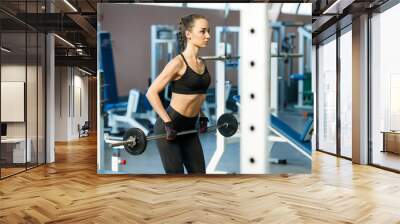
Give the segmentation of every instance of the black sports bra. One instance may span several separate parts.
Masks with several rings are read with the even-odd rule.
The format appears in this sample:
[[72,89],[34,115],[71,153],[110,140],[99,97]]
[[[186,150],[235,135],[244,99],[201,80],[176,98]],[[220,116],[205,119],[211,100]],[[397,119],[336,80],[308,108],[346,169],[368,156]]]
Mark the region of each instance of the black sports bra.
[[204,71],[202,75],[197,73],[192,69],[190,67],[182,54],[180,54],[182,57],[186,65],[186,70],[185,72],[180,79],[171,82],[171,91],[176,93],[183,94],[205,94],[210,84],[211,80],[209,73],[206,66]]

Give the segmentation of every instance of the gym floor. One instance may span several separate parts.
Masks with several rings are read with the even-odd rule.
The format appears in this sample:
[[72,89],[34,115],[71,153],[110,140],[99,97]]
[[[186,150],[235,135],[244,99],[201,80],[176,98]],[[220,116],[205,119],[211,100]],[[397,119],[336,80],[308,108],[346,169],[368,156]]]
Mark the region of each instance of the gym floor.
[[[304,156],[287,143],[281,142],[275,142],[271,149],[271,158],[287,160],[287,164],[270,164],[269,168],[266,172],[271,174],[290,173],[311,173],[311,161]],[[121,158],[127,160],[127,165],[120,170],[123,172],[134,174],[163,174],[164,172],[155,141],[149,141],[146,151],[142,155],[136,156],[129,155],[125,150],[121,150]],[[240,139],[235,139],[233,143],[227,144],[225,151],[217,167],[216,171],[223,171],[229,173],[240,173]],[[279,117],[298,132],[303,131],[305,120],[299,111],[286,111],[279,114]],[[201,140],[205,157],[206,164],[208,164],[215,150],[216,140],[215,132],[211,132],[201,135]],[[106,164],[110,164],[111,152],[106,152],[105,158]],[[106,169],[110,170],[110,166],[106,166]]]

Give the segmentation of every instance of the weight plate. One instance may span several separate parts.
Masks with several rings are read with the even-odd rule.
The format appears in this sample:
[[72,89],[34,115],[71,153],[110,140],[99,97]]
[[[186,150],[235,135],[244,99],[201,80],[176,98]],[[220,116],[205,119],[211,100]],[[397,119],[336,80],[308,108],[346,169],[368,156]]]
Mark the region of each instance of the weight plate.
[[[228,113],[221,115],[218,119],[217,124],[219,133],[225,137],[229,137],[233,135],[237,132],[238,128],[238,123],[236,118],[233,114]],[[226,124],[228,125],[223,125]]]
[[124,141],[128,140],[132,140],[131,136],[132,137],[136,139],[136,144],[125,144],[124,147],[127,152],[132,155],[138,155],[142,154],[145,150],[147,145],[147,141],[145,133],[140,129],[138,128],[131,128],[127,130],[124,135],[123,138]]

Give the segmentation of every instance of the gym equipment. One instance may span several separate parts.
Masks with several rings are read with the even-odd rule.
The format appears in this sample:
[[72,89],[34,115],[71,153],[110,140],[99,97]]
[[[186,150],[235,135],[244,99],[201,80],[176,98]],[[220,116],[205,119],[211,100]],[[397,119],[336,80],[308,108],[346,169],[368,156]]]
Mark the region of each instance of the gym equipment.
[[[226,72],[228,68],[227,65],[235,62],[237,64],[241,61],[237,60],[240,59],[239,55],[241,55],[240,49],[238,41],[240,34],[240,27],[236,26],[217,26],[215,29],[215,54],[223,57],[216,57],[216,59],[227,59],[225,60],[213,60],[215,64],[215,105],[214,107],[215,117],[218,117],[224,114],[228,111],[225,106],[232,86],[227,86]],[[206,173],[216,173],[217,164],[225,150],[226,139],[221,135],[216,135],[216,143],[215,150],[206,168]],[[239,66],[234,66],[233,68],[238,71]]]
[[[178,31],[175,26],[167,25],[155,24],[157,25],[151,25],[151,64],[150,83],[152,83],[162,71],[165,66],[174,56],[178,55],[180,51],[177,37]],[[160,92],[160,97],[162,104],[166,107],[171,100],[171,87],[169,83],[161,94]],[[152,117],[156,118],[156,113],[152,110],[151,115]]]
[[313,96],[311,78],[311,72],[306,72],[304,73],[296,73],[289,75],[290,79],[297,81],[298,81],[298,87],[299,85],[298,92],[298,102],[296,106],[295,104],[295,108],[297,108],[305,110],[311,113],[312,113],[313,105]]
[[[313,131],[313,118],[308,118],[305,125],[302,133],[298,133],[279,118],[271,114],[270,117],[270,130],[282,138],[291,145],[298,151],[306,157],[311,160],[312,158],[311,138]],[[240,102],[240,96],[237,95],[232,98],[238,103]]]
[[100,63],[102,70],[103,74],[102,79],[103,77],[102,90],[102,94],[101,94],[104,104],[102,108],[102,112],[104,112],[113,109],[117,109],[126,107],[127,103],[126,102],[122,102],[120,98],[118,97],[116,81],[115,76],[115,70],[113,58],[113,53],[111,43],[111,34],[107,32],[99,32],[100,47],[101,45],[100,52]]
[[[110,143],[111,147],[124,146],[125,150],[132,155],[138,155],[142,154],[145,150],[147,145],[147,141],[155,140],[165,138],[167,134],[163,134],[147,136],[145,134],[141,129],[136,128],[132,128],[127,130],[123,137],[123,141],[119,141],[114,143]],[[226,113],[219,117],[217,125],[208,127],[207,132],[218,130],[220,134],[225,137],[229,137],[235,134],[238,129],[239,124],[237,120],[233,114]],[[199,129],[191,129],[193,130],[188,130],[177,133],[177,136],[185,135],[199,132]]]
[[101,95],[102,99],[102,105],[101,110],[102,114],[107,113],[108,117],[107,125],[111,128],[111,133],[117,133],[120,128],[124,129],[132,127],[136,127],[141,129],[148,133],[149,129],[139,122],[138,119],[144,119],[149,121],[153,126],[156,119],[149,111],[138,113],[139,105],[139,99],[141,95],[140,91],[132,88],[129,92],[129,96],[127,101],[118,96],[113,55],[111,34],[107,32],[99,32],[100,47],[100,64],[102,68],[102,78],[104,78],[102,85],[101,83],[102,91]]
[[271,115],[270,124],[270,129],[276,134],[284,139],[298,151],[306,157],[311,160],[312,158],[312,152],[310,139],[313,131],[313,119],[311,118],[308,119],[302,133],[298,133],[280,119],[273,115]]
[[[224,55],[220,55],[222,56],[204,56],[200,57],[204,60],[217,61],[223,61],[236,60],[240,59],[240,56]],[[282,52],[278,54],[271,54],[271,57],[281,58],[288,59],[286,58],[297,57],[303,57],[303,54],[291,53],[286,53]]]
[[[312,109],[312,104],[304,105],[303,99],[304,99],[303,94],[304,90],[302,85],[309,81],[297,80],[293,83],[293,79],[289,79],[287,75],[295,73],[295,71],[302,74],[310,71],[311,65],[311,32],[305,24],[297,23],[289,23],[280,21],[276,21],[271,24],[272,32],[272,43],[276,43],[276,53],[281,55],[278,61],[271,61],[277,65],[277,70],[271,76],[271,88],[273,88],[273,99],[271,106],[273,109],[280,108],[284,108],[289,104],[297,101],[295,108],[308,110]],[[295,27],[298,32],[293,32]],[[285,57],[285,55],[290,56],[295,56],[293,57]],[[296,91],[297,95],[291,94]],[[296,65],[297,64],[297,70],[294,70]],[[296,59],[297,63],[293,63]],[[287,27],[293,27],[290,29]]]
[[295,57],[299,58],[303,57],[303,54],[291,53],[286,53],[282,52],[278,54],[272,54],[271,57],[283,58],[284,59]]
[[[298,90],[297,97],[297,105],[295,105],[295,108],[305,109],[313,112],[313,97],[311,77],[311,64],[310,64],[312,60],[311,53],[312,38],[311,31],[304,27],[298,27],[298,53],[304,54],[304,57],[299,59],[298,64],[298,68],[299,76],[291,76],[290,78],[297,79]],[[301,78],[301,73],[303,75]]]
[[[145,150],[147,146],[147,139],[146,135],[141,129],[137,128],[131,128],[126,131],[123,137],[123,141],[121,142],[132,142],[133,143],[123,144],[125,149],[129,154],[134,155],[138,155],[142,154]],[[120,144],[116,143],[112,146],[120,146],[118,145]]]
[[219,56],[204,56],[200,57],[204,60],[220,61],[233,60],[237,60],[241,57],[239,56],[223,55]]

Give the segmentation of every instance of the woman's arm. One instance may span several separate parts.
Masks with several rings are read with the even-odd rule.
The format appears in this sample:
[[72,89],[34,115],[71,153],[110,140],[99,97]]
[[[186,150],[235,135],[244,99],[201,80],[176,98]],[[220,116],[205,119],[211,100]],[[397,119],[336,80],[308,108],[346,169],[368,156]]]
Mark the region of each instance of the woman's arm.
[[203,133],[207,131],[207,128],[209,120],[200,108],[199,119],[199,129],[200,133]]
[[149,88],[146,94],[146,96],[148,100],[152,106],[155,111],[165,123],[171,121],[171,119],[168,115],[163,105],[159,96],[159,94],[165,87],[170,81],[176,78],[178,72],[182,66],[182,61],[177,58],[175,58],[169,62],[165,67],[163,70],[153,82]]

